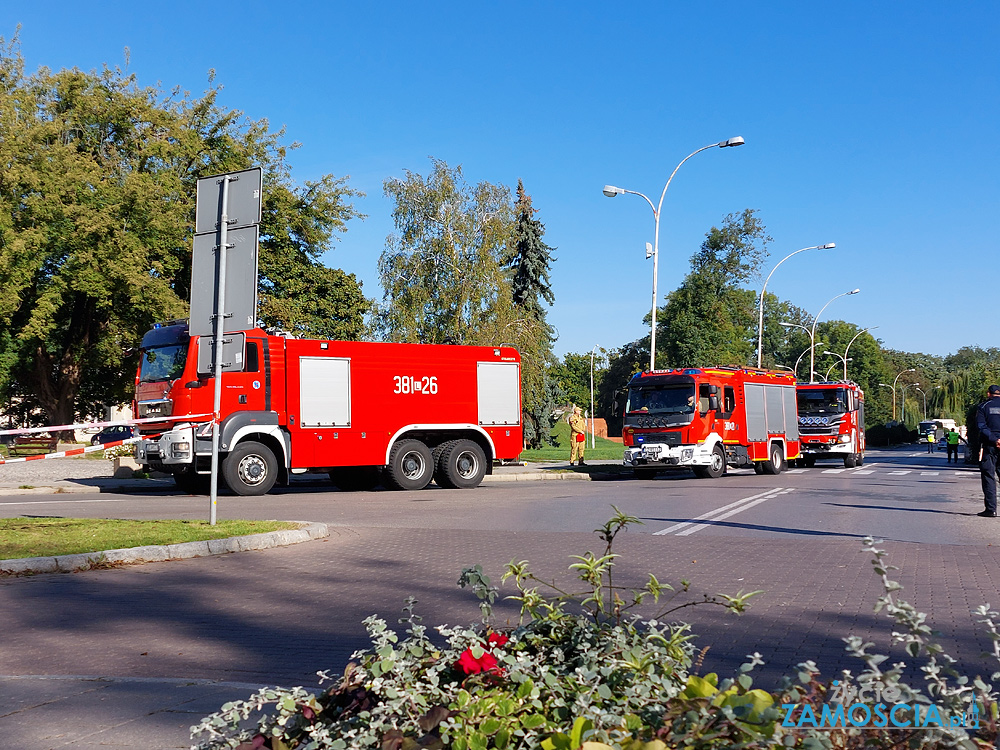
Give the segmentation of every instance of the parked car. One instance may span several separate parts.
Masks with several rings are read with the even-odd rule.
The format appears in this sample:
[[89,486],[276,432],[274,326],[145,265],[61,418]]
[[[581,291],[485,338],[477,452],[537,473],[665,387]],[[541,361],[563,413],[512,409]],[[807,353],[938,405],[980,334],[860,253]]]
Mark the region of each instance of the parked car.
[[127,439],[134,437],[134,428],[130,426],[120,425],[112,425],[114,426],[105,427],[91,438],[91,445],[105,444]]

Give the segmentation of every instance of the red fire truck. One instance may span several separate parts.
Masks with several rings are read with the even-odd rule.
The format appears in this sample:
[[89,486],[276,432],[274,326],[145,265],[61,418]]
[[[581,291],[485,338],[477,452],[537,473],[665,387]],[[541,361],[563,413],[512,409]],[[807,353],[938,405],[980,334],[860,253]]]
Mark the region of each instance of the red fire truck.
[[802,453],[801,463],[811,468],[818,458],[842,458],[845,467],[850,468],[863,465],[865,448],[864,405],[864,393],[856,383],[849,381],[801,383],[797,385],[797,404]]
[[[226,335],[220,426],[220,478],[238,495],[263,495],[293,474],[323,470],[342,489],[371,488],[380,482],[395,489],[419,490],[433,480],[445,488],[476,488],[497,459],[515,459],[522,450],[519,352],[508,346],[497,347],[369,343],[300,339],[253,329]],[[144,424],[136,452],[139,462],[150,469],[172,473],[179,487],[191,492],[206,491],[211,468],[212,413],[215,381],[210,374],[214,343],[211,337],[189,336],[187,321],[176,321],[151,329],[143,338],[133,411],[139,418],[164,417],[164,421]]]
[[636,374],[629,383],[623,430],[624,464],[632,467],[636,477],[647,478],[667,468],[691,468],[699,478],[718,478],[728,467],[753,466],[757,473],[779,474],[790,460],[798,458],[800,452],[795,403],[795,378],[787,373],[757,369],[729,368],[681,368]]

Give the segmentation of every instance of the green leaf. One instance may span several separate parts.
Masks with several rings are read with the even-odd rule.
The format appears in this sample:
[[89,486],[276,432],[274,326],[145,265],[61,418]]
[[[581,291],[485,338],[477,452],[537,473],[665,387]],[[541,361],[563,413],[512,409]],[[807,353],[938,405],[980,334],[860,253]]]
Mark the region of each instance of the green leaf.
[[547,722],[546,718],[542,715],[534,713],[532,714],[528,714],[521,717],[520,722],[523,727],[527,729],[536,729],[546,724]]

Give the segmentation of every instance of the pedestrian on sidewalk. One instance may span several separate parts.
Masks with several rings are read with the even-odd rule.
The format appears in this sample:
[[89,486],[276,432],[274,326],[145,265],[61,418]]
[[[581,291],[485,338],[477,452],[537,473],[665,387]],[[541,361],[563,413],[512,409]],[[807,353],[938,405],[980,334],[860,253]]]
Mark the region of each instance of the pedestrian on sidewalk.
[[954,455],[955,463],[958,463],[958,458],[959,444],[962,439],[960,435],[954,428],[950,428],[946,434],[947,454],[947,460],[950,464]]
[[584,466],[584,453],[586,442],[586,421],[579,406],[574,406],[572,413],[569,419],[571,448],[570,465],[577,461],[579,466]]
[[997,497],[996,493],[998,461],[1000,454],[1000,385],[990,385],[988,389],[988,398],[977,410],[977,426],[980,434],[981,456],[980,465],[981,479],[984,496],[985,510],[977,515],[984,517],[997,517]]

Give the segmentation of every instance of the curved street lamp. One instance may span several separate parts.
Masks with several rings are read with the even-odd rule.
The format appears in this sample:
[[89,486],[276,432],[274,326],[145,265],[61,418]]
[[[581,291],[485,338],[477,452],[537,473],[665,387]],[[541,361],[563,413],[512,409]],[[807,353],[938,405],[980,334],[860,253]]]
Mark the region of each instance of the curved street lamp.
[[915,389],[922,394],[923,398],[923,418],[925,422],[927,418],[927,404],[926,393],[919,387],[919,384],[915,384]]
[[653,275],[651,321],[650,360],[650,371],[655,370],[655,347],[657,300],[658,252],[658,242],[660,222],[663,201],[673,177],[684,163],[695,155],[708,149],[716,147],[722,148],[744,145],[745,141],[743,137],[737,136],[717,143],[713,143],[698,149],[683,159],[672,172],[666,183],[657,206],[643,193],[624,189],[611,185],[604,185],[603,194],[608,197],[614,197],[620,194],[631,194],[639,196],[645,199],[653,211],[654,217],[654,243],[652,248],[653,268]]
[[[896,422],[896,383],[901,375],[907,372],[915,372],[916,368],[909,368],[898,373],[891,386],[886,386],[892,388],[893,406],[893,421]],[[887,385],[881,383],[879,385]]]
[[[825,350],[823,354],[834,356],[843,361],[844,369],[844,379],[846,382],[847,378],[846,374],[847,372],[847,362],[852,360],[852,358],[846,358],[835,352]],[[833,368],[838,363],[834,363],[834,365],[829,368],[825,377],[826,380],[829,380],[829,375]]]
[[[800,363],[805,354],[810,351],[815,344],[811,344],[810,348],[804,349],[797,359],[795,364],[794,371],[796,379],[798,379],[797,370]],[[820,344],[824,344],[826,342],[815,342]]]
[[758,336],[757,359],[757,367],[761,369],[762,363],[762,339],[764,298],[767,284],[774,272],[784,261],[799,253],[809,250],[816,249],[831,249],[835,247],[835,243],[829,243],[821,245],[807,247],[796,251],[786,256],[773,267],[764,282],[760,296],[759,311]]
[[847,380],[847,369],[846,365],[847,355],[851,346],[859,336],[860,337],[862,334],[879,327],[877,326],[872,326],[858,332],[850,341],[845,349],[844,356],[845,361],[844,374],[844,380]]
[[[820,317],[827,307],[835,300],[843,296],[853,295],[860,292],[859,287],[852,290],[839,294],[829,300],[815,317],[812,327],[812,338],[814,338],[816,326]],[[815,362],[814,351],[814,346],[810,348],[812,352],[810,362],[810,383],[815,382],[814,378],[815,374],[814,367]]]

